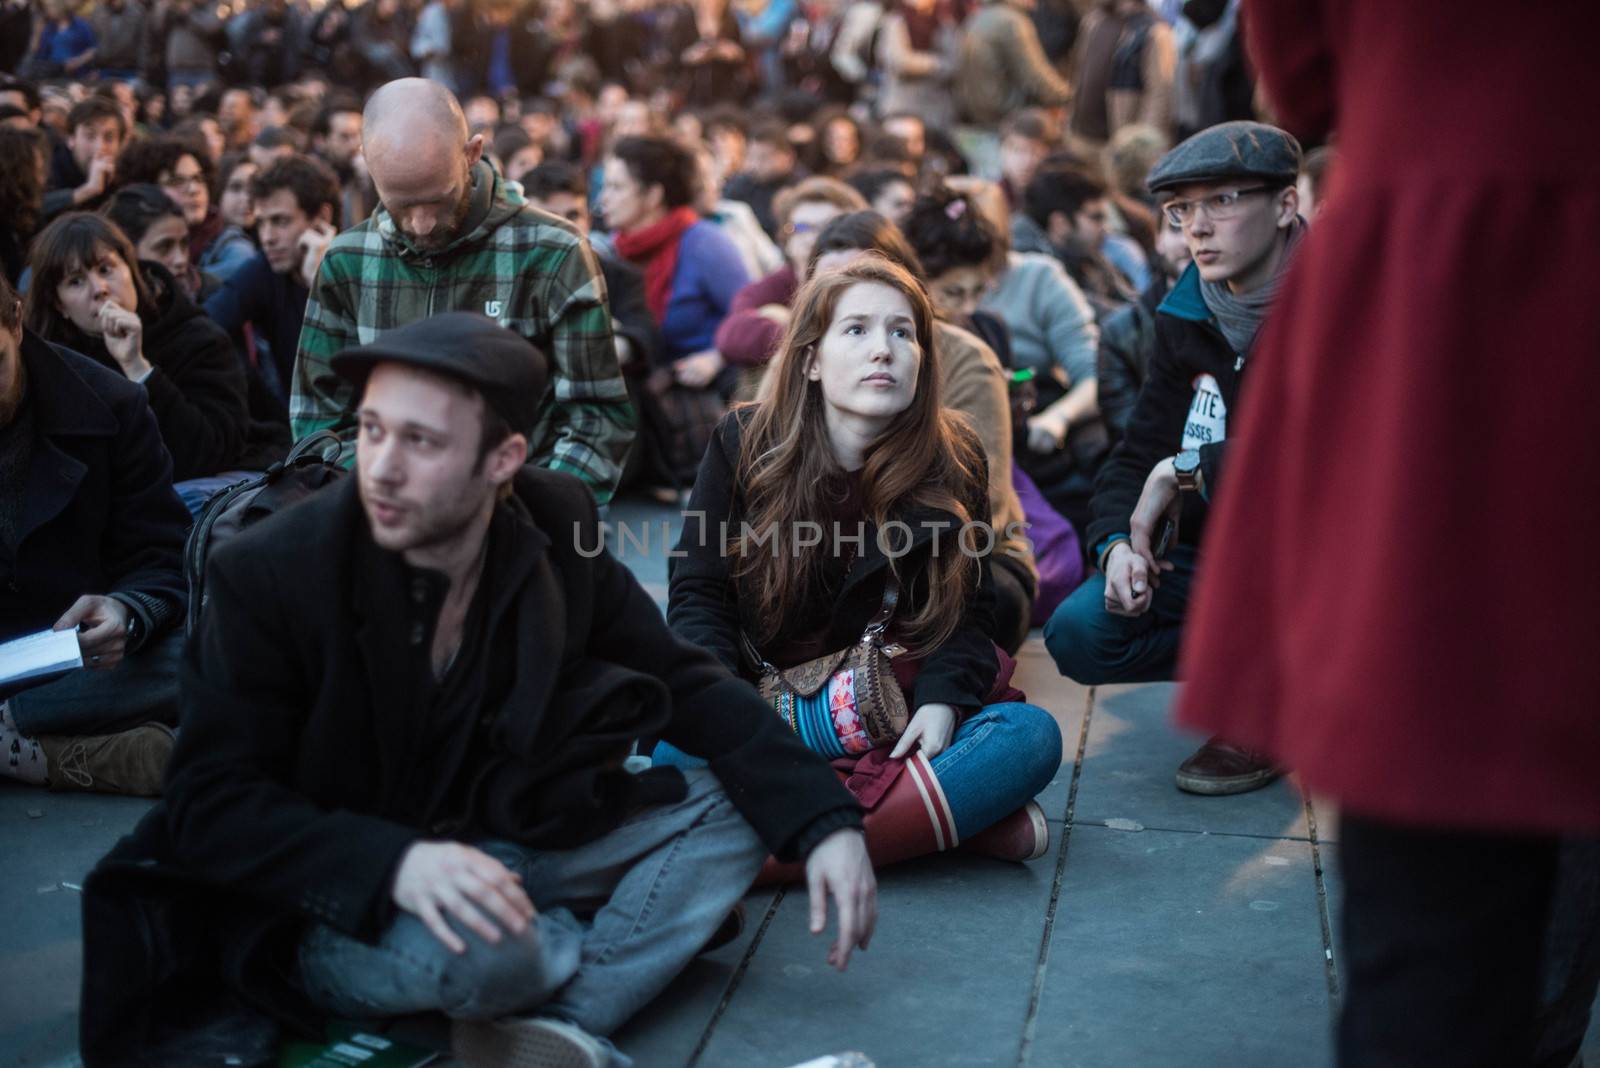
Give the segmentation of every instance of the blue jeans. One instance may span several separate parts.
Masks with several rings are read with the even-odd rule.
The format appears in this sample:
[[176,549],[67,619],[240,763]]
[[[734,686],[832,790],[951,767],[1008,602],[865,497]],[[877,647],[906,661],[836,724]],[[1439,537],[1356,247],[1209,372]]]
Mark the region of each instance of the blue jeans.
[[[1016,701],[986,706],[960,723],[948,747],[929,761],[949,802],[959,838],[965,840],[1023,806],[1049,784],[1062,762],[1062,737],[1054,718],[1040,707]],[[654,750],[653,762],[687,767],[702,767],[705,763],[663,742]]]
[[175,483],[174,488],[190,513],[192,519],[197,519],[212,497],[236,483],[259,478],[263,472],[231,470],[216,475],[200,477]]
[[1136,619],[1114,615],[1104,608],[1105,576],[1096,571],[1055,610],[1044,629],[1045,644],[1062,674],[1083,685],[1167,681],[1174,678],[1182,629],[1195,572],[1196,552],[1190,545],[1176,545],[1167,554],[1176,569],[1163,573],[1148,610]]
[[157,637],[110,669],[77,669],[44,684],[11,695],[8,700],[12,720],[20,733],[29,738],[63,735],[80,737],[121,732],[151,721],[177,726],[178,668],[185,638],[180,628]]
[[[298,946],[300,983],[312,1001],[328,1013],[347,1018],[385,1018],[435,1010],[460,1019],[485,1019],[532,1012],[569,1021],[600,1038],[613,1032],[664,989],[693,958],[750,886],[768,850],[739,814],[710,770],[686,770],[689,792],[684,802],[641,809],[603,838],[571,850],[534,850],[501,840],[473,843],[519,875],[539,914],[523,935],[491,945],[465,927],[447,920],[468,946],[466,954],[452,954],[413,916],[403,912],[372,945],[321,925],[311,928]],[[618,1066],[630,1062],[616,1053]]]

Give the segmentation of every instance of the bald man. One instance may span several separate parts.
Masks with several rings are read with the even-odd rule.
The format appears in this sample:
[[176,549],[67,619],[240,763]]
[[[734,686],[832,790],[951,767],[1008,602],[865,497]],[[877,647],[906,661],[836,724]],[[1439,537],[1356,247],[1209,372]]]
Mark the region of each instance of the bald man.
[[365,222],[338,236],[327,250],[307,304],[294,371],[290,410],[296,439],[329,428],[351,443],[357,431],[352,388],[330,370],[330,357],[346,347],[365,344],[409,322],[447,311],[476,311],[521,334],[549,357],[551,376],[530,441],[529,460],[582,478],[603,507],[612,495],[634,433],[635,420],[615,352],[606,295],[598,264],[586,241],[568,222],[530,207],[483,158],[483,136],[471,136],[459,104],[449,90],[430,80],[410,78],[387,83],[373,94],[363,115],[363,154],[381,205]]

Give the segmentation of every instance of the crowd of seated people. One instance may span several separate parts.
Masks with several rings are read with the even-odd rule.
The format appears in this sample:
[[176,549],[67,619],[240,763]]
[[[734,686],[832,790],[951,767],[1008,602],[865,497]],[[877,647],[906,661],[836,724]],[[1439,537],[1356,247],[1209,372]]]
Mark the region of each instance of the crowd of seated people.
[[[529,459],[580,475],[603,506],[618,489],[684,503],[726,412],[766,396],[764,373],[790,331],[794,297],[816,272],[874,250],[911,273],[933,299],[932,341],[946,405],[965,414],[984,451],[988,510],[1006,552],[994,554],[992,638],[1013,652],[1098,563],[1089,536],[1091,493],[1120,423],[1101,418],[1097,363],[1113,368],[1123,421],[1149,364],[1153,315],[1182,258],[1178,230],[1149,233],[1153,200],[1138,180],[1176,131],[1121,118],[1103,140],[1074,134],[1044,63],[1071,61],[1066,39],[1047,57],[1024,39],[1020,69],[996,69],[998,38],[1032,33],[1004,15],[911,5],[895,10],[873,41],[820,13],[778,47],[740,17],[694,18],[670,5],[606,14],[581,8],[557,16],[506,0],[456,9],[375,3],[311,18],[292,3],[227,12],[119,10],[113,37],[147,44],[104,70],[83,35],[39,11],[54,36],[21,53],[0,87],[1,133],[22,151],[0,158],[0,203],[17,205],[0,230],[0,249],[41,341],[74,348],[144,384],[185,502],[197,513],[219,487],[272,465],[296,438],[331,428],[354,449],[354,397],[327,368],[334,353],[426,315],[455,310],[485,314],[548,352],[552,381],[529,447]],[[80,275],[103,274],[74,318],[56,289]],[[53,219],[96,239],[50,256]],[[978,76],[993,84],[988,99],[962,88]],[[564,45],[547,52],[539,42],[557,25]],[[753,90],[734,100],[711,90],[730,84]],[[258,49],[242,62],[228,45]],[[1003,98],[1004,122],[987,114]]]
[[[1018,862],[1043,854],[1050,831],[1035,801],[1063,757],[1055,720],[1010,684],[1011,659],[1038,626],[1055,666],[1083,685],[1172,679],[1207,520],[1257,331],[1310,223],[1297,181],[1325,187],[1326,149],[1307,167],[1299,144],[1234,98],[1185,103],[1168,33],[1154,32],[1125,4],[1102,4],[1085,24],[1095,40],[1045,40],[1017,3],[899,3],[864,37],[847,12],[799,11],[775,33],[763,5],[411,3],[241,5],[237,14],[130,0],[101,28],[40,4],[38,33],[0,82],[0,387],[0,542],[20,583],[1,595],[0,638],[78,626],[86,668],[4,697],[0,775],[53,788],[157,794],[176,740],[184,806],[216,789],[203,753],[184,751],[178,667],[186,592],[178,556],[185,530],[221,489],[258,476],[319,430],[339,437],[347,510],[318,520],[369,547],[421,531],[379,576],[433,611],[416,633],[487,641],[503,603],[435,596],[431,575],[460,573],[472,588],[509,538],[564,539],[540,523],[604,518],[616,493],[643,493],[693,513],[672,561],[665,623],[639,632],[706,653],[672,667],[597,626],[582,657],[639,669],[679,701],[707,686],[747,714],[757,686],[857,642],[883,609],[907,716],[892,738],[868,737],[850,691],[833,682],[795,702],[781,742],[730,713],[724,739],[663,723],[637,733],[638,758],[688,777],[691,807],[727,808],[700,787],[728,770],[741,739],[793,764],[815,802],[804,827],[752,807],[738,876],[791,882],[818,856],[842,889],[864,894],[858,856],[822,844],[856,832],[875,866],[953,847]],[[350,368],[391,339],[442,317],[493,353],[535,353],[539,370],[512,422],[496,421],[499,388],[476,363],[412,381]],[[1177,787],[1206,796],[1258,789],[1286,770],[1219,735],[1178,768]],[[453,649],[419,669],[419,702],[488,700],[460,680],[505,681]],[[384,420],[439,390],[484,417],[481,446],[463,451],[459,428]],[[415,919],[382,937],[433,938],[424,895],[362,886],[362,938],[398,908]],[[24,498],[55,449],[84,469],[71,486]],[[375,805],[363,815],[403,830],[386,854],[423,829],[421,809]],[[183,840],[206,879],[231,871],[228,849]],[[1097,83],[1123,30],[1120,64],[1144,71],[1142,88]],[[477,563],[429,554],[481,520]],[[775,544],[696,537],[727,523],[779,530]],[[868,531],[862,540],[787,541],[808,524]],[[640,607],[623,577],[584,571],[580,580]],[[900,523],[916,531],[906,554],[887,554],[876,534]],[[492,849],[476,870],[496,879],[527,859]],[[506,738],[474,735],[464,759],[503,757]],[[202,679],[224,695],[262,681],[246,672]],[[352,931],[324,913],[319,953]],[[539,486],[571,496],[546,516],[533,500]],[[576,1021],[602,1037],[621,1020],[601,1014]],[[334,788],[312,776],[294,782],[320,802]],[[989,530],[985,551],[967,552],[964,527]],[[224,595],[232,626],[262,623]],[[1091,92],[1066,109],[1067,71]],[[435,800],[466,805],[453,777]],[[308,694],[331,679],[304,664]],[[191,643],[225,658],[227,638]],[[453,828],[486,833],[464,809]]]

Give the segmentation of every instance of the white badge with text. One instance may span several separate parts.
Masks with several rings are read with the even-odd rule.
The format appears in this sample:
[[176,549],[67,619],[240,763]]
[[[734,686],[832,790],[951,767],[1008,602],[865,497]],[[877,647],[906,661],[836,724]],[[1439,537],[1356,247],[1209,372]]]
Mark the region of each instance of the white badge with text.
[[1181,446],[1183,450],[1197,449],[1204,445],[1225,440],[1227,410],[1216,379],[1209,374],[1201,374],[1193,380],[1194,394],[1185,427]]

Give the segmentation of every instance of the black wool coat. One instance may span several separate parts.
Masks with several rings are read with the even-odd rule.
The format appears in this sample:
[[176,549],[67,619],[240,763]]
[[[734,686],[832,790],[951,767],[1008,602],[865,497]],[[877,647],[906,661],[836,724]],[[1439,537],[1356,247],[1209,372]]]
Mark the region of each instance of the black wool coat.
[[[138,594],[130,607],[146,596],[171,608],[161,619],[181,619],[186,600],[181,554],[190,517],[171,485],[171,464],[142,388],[81,354],[58,348],[25,330],[20,353],[27,380],[25,404],[31,409],[35,435],[23,490],[23,513],[15,555],[0,554],[0,641],[49,627],[83,594]],[[160,620],[145,618],[147,637]]]
[[[511,838],[535,848],[565,848],[603,836],[639,805],[683,796],[683,776],[671,767],[632,776],[619,766],[633,738],[654,734],[707,759],[737,807],[777,855],[791,858],[818,826],[860,826],[859,808],[823,761],[803,747],[748,684],[730,675],[711,654],[675,637],[631,572],[599,546],[598,513],[588,490],[572,476],[530,467],[517,474],[514,499],[497,507],[480,590],[483,623],[473,736],[418,750],[427,711],[408,682],[431,647],[431,627],[411,622],[411,601],[427,596],[426,579],[372,542],[354,478],[342,480],[218,547],[208,565],[206,609],[186,652],[181,699],[182,726],[163,801],[97,868],[85,886],[85,986],[81,1008],[81,1046],[88,1065],[143,1064],[125,1050],[147,1048],[222,987],[255,1011],[312,1030],[315,1013],[287,981],[300,931],[318,921],[359,939],[376,939],[395,915],[390,888],[403,853],[420,839]],[[418,774],[458,785],[470,808],[418,807]]]
[[[171,274],[158,263],[139,263],[155,303],[138,311],[144,327],[143,350],[153,369],[143,384],[173,462],[173,481],[183,481],[217,474],[238,467],[251,431],[245,365],[237,355],[226,332],[211,320],[181,292]],[[112,371],[122,373],[100,338],[92,337],[70,327],[57,341],[90,356]]]
[[[729,669],[755,680],[759,669],[742,653],[741,630],[755,641],[756,629],[752,602],[738,597],[727,557],[721,552],[724,523],[730,543],[738,534],[744,509],[735,485],[744,422],[751,408],[724,416],[699,468],[670,575],[668,621],[683,639],[714,652]],[[940,552],[958,552],[959,521],[948,511],[928,509],[898,516],[913,532],[908,546],[900,529],[886,530],[882,541],[872,521],[866,519],[862,543],[832,604],[800,606],[793,615],[798,619],[829,619],[826,651],[835,651],[856,643],[881,606],[890,560],[884,545],[903,557],[897,561],[903,579],[899,615],[915,610],[926,598],[927,566],[938,537]],[[965,612],[954,634],[938,647],[923,654],[910,697],[913,711],[927,703],[944,703],[966,712],[982,707],[998,676],[999,664],[991,634],[994,596],[990,564],[986,557],[980,561],[979,584],[968,596]],[[974,523],[989,523],[986,470],[976,473],[977,494],[965,504]],[[981,446],[973,435],[973,444],[981,460]],[[824,520],[825,540],[832,537]]]

